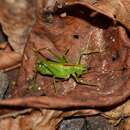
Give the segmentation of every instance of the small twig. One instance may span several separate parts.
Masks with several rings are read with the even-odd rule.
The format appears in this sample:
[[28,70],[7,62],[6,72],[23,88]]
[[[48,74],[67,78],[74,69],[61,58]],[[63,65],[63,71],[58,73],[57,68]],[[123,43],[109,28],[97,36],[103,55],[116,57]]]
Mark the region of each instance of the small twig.
[[15,118],[19,115],[21,115],[32,112],[33,109],[29,108],[24,110],[13,112],[6,114],[0,116],[0,119],[11,117]]
[[5,69],[2,71],[7,72],[13,70],[20,67],[21,65],[22,64],[19,64],[15,65],[11,67]]

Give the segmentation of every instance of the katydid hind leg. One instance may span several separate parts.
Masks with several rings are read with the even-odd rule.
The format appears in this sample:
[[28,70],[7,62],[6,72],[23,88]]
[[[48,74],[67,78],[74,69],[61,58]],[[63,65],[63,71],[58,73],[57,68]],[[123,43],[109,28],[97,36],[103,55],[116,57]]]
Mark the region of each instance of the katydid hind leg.
[[63,63],[67,63],[67,61],[64,55],[62,56],[60,56],[51,50],[52,49],[47,48],[48,52],[49,52],[54,56],[57,61],[58,62]]
[[67,63],[67,61],[65,57],[66,56],[60,56],[54,52],[49,48],[41,48],[37,50],[34,49],[35,52],[39,52],[40,54],[40,51],[45,50],[46,50],[55,57],[56,61],[62,63]]
[[97,87],[98,85],[97,84],[93,84],[89,82],[82,80],[78,77],[77,78],[76,74],[72,74],[73,77],[77,83],[84,85],[92,86]]
[[69,49],[66,49],[63,55],[61,56],[60,56],[54,52],[50,49],[47,50],[56,58],[56,60],[60,63],[68,63],[68,61],[66,57],[67,53],[68,55]]
[[[68,50],[64,52],[66,53],[64,54],[61,56],[60,56],[56,53],[51,50],[52,49],[47,48],[43,48],[43,49],[47,49],[47,51],[53,55],[57,61],[57,62],[62,63],[67,63],[68,62],[66,56],[68,52]],[[41,49],[40,48],[40,50],[41,50]]]
[[62,56],[65,61],[65,63],[68,63],[68,59],[66,57],[69,51],[69,49],[66,49],[63,55],[64,56]]

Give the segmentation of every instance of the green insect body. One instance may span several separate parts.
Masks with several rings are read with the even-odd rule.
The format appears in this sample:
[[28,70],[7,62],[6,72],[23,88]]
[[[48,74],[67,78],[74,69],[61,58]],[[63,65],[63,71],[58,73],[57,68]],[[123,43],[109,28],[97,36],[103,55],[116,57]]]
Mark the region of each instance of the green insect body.
[[[76,64],[72,64],[68,63],[68,61],[65,56],[69,52],[67,51],[66,50],[65,55],[61,56],[58,55],[54,53],[54,52],[47,48],[43,48],[45,49],[49,50],[47,51],[49,52],[57,59],[56,61],[48,60],[44,58],[40,59],[38,59],[36,64],[36,68],[35,68],[37,72],[41,73],[43,75],[48,75],[53,77],[54,79],[54,86],[55,92],[57,91],[55,85],[55,78],[63,79],[67,80],[68,79],[72,76],[73,78],[77,83],[89,86],[98,86],[94,84],[86,81],[84,81],[78,77],[82,76],[82,75],[87,72],[87,69],[85,65],[81,64],[80,65],[81,57],[84,55],[88,55],[85,53],[86,54],[82,53],[80,56]],[[92,51],[94,52],[90,52],[87,54],[96,53],[97,53],[97,51]]]
[[61,63],[52,61],[44,59],[40,59],[40,61],[39,59],[36,65],[36,70],[42,74],[45,75],[49,75],[55,77],[53,78],[58,78],[69,79],[71,75],[72,76],[74,76],[72,77],[77,78],[82,75],[85,70],[86,72],[86,66],[82,64],[77,64]]

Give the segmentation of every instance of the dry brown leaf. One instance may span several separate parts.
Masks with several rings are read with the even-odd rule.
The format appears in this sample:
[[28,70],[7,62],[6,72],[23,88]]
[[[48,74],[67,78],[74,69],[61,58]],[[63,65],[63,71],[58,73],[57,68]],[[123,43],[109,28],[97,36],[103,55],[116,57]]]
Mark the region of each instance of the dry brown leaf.
[[[86,110],[80,110],[66,111],[50,110],[40,109],[42,110],[36,110],[32,112],[31,111],[27,111],[25,115],[18,115],[13,118],[15,114],[12,113],[12,117],[11,114],[9,117],[3,118],[0,119],[0,130],[44,130],[56,130],[57,127],[61,120],[65,117],[72,116],[76,116],[80,115],[84,116],[89,115],[95,115],[99,113],[98,111],[90,109]],[[22,111],[24,112],[27,110]]]
[[[123,1],[125,0],[79,0],[81,1],[77,0],[56,0],[60,3],[67,6],[79,4],[87,7],[88,8],[93,10],[90,15],[93,17],[94,17],[99,13],[103,14],[108,17],[112,19],[116,22],[117,21],[121,23],[125,26],[130,30],[130,1],[128,0]],[[56,3],[52,2],[53,4],[54,5],[50,4],[50,6],[45,7],[48,8],[50,7],[52,11],[53,8],[55,8],[56,4]],[[84,14],[86,13],[88,12],[84,12]],[[50,1],[52,0],[48,0]]]
[[121,130],[129,130],[130,128],[130,100],[127,101],[119,106],[109,111],[104,113],[103,116],[105,116],[109,121],[111,123],[115,125],[119,125],[120,129]]
[[[66,9],[58,9],[56,13],[59,16],[44,15],[38,14],[38,18],[30,34],[23,58],[22,64],[16,86],[12,91],[12,95],[13,99],[0,100],[0,106],[17,106],[41,108],[56,108],[61,109],[70,108],[73,110],[68,112],[62,111],[48,110],[34,111],[29,114],[18,115],[16,118],[9,117],[0,121],[0,126],[2,130],[5,130],[10,128],[14,130],[25,129],[34,129],[38,130],[45,129],[51,130],[56,128],[58,123],[63,119],[63,117],[75,115],[91,115],[99,113],[99,111],[86,109],[80,110],[82,108],[91,107],[97,109],[101,107],[111,106],[119,104],[128,98],[130,94],[129,77],[130,73],[129,64],[130,60],[129,55],[130,41],[125,30],[121,25],[113,26],[111,19],[118,21],[130,29],[129,22],[129,9],[126,1],[124,2],[120,0],[114,1],[106,1],[102,0],[95,3],[92,1],[84,0],[82,1],[66,0],[66,8],[69,4],[72,12]],[[100,53],[87,56],[82,59],[82,63],[93,68],[80,78],[98,84],[96,87],[77,84],[72,78],[66,81],[61,81],[57,83],[57,94],[55,93],[53,83],[53,78],[38,74],[34,71],[35,63],[37,59],[35,50],[46,47],[62,56],[67,48],[69,51],[66,56],[70,62],[75,64],[79,56],[82,49],[86,52],[94,50],[99,51]],[[20,15],[19,19],[18,19],[12,15],[8,15],[8,9],[11,9],[8,3],[5,8],[1,7],[4,10],[0,13],[1,17],[0,21],[6,34],[8,35],[11,44],[15,51],[22,52],[24,47],[28,32],[32,25],[32,16],[36,16],[32,13],[35,6],[28,4],[30,8],[28,12],[30,17],[26,19],[26,15]],[[7,27],[13,24],[17,24],[21,18],[25,19],[16,32],[12,26],[11,30]],[[50,59],[54,59],[54,57],[44,50],[40,52],[43,56]],[[45,1],[39,0],[39,3],[40,13],[42,13],[42,8]],[[69,16],[59,15],[65,11]],[[17,35],[11,35],[16,33],[20,28],[20,33]],[[100,17],[97,17],[97,13],[92,10],[94,10],[100,13]],[[54,1],[50,10],[52,9],[56,1]],[[13,21],[7,21],[8,16]],[[121,13],[116,12],[120,9]],[[102,14],[106,15],[108,17],[104,17]],[[29,4],[29,0],[25,1]],[[7,1],[5,2],[9,3],[12,1]],[[26,5],[25,12],[28,7]],[[17,10],[13,12],[17,14]],[[103,22],[99,19],[102,18]],[[14,44],[11,40],[15,41]],[[27,20],[27,24],[25,26],[26,21]],[[36,78],[36,80],[32,80]]]
[[0,69],[6,69],[6,68],[14,66],[20,63],[22,58],[22,55],[18,53],[11,51],[13,52],[0,52]]
[[[126,99],[130,95],[129,80],[130,69],[129,68],[129,44],[130,42],[125,31],[121,26],[117,27],[110,27],[107,29],[95,27],[86,21],[82,19],[70,16],[63,18],[57,16],[52,19],[51,23],[46,22],[46,18],[39,19],[39,20],[35,25],[29,39],[28,44],[26,47],[22,65],[16,87],[13,91],[13,97],[23,96],[23,98],[12,99],[0,101],[0,104],[26,106],[48,108],[62,108],[75,107],[77,108],[83,106],[96,107],[109,106],[118,104]],[[88,73],[84,75],[82,79],[89,81],[95,84],[100,85],[95,87],[91,86],[76,84],[74,80],[72,79],[62,82],[62,81],[57,83],[57,95],[55,96],[53,84],[53,78],[45,76],[37,75],[35,84],[33,80],[35,76],[35,72],[34,70],[36,58],[36,53],[34,49],[49,47],[53,50],[58,50],[62,55],[66,49],[70,49],[67,55],[68,60],[72,63],[75,63],[80,54],[80,52],[84,47],[84,51],[87,52],[92,50],[101,51],[99,54],[93,54],[88,57],[84,57],[81,62],[87,65],[85,66],[92,66],[92,73]],[[41,54],[48,57],[47,51],[41,51]],[[24,97],[26,96],[34,96],[26,98]],[[35,90],[33,87],[30,86],[35,86]],[[125,36],[128,39],[124,39]],[[122,68],[127,67],[124,69]]]
[[25,44],[27,40],[28,34],[30,33],[32,25],[34,24],[35,18],[35,1],[31,0],[21,0],[17,1],[17,0],[12,1],[8,0],[0,0],[0,22],[2,26],[3,30],[8,37],[8,40],[12,47],[16,52],[23,53],[23,50],[25,46]]
[[[128,118],[124,119],[124,122],[120,125],[120,129],[118,130],[130,130],[130,118]],[[122,120],[123,120],[123,119],[122,118]]]
[[112,111],[105,112],[105,115],[108,116],[108,119],[110,116],[110,120],[117,121],[119,119],[125,117],[123,118],[128,117],[130,116],[130,108],[129,110],[130,106],[130,100],[128,100],[128,101],[117,107],[111,110]]

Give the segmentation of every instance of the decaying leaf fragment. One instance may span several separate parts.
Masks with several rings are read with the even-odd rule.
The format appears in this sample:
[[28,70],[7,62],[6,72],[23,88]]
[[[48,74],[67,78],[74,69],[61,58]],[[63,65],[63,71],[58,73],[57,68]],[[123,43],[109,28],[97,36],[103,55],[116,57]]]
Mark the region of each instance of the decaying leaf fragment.
[[8,37],[8,40],[14,50],[17,52],[23,53],[23,50],[25,46],[25,44],[27,40],[28,34],[30,33],[32,25],[34,24],[35,20],[35,5],[36,5],[34,0],[18,0],[20,1],[14,0],[0,0],[0,23],[2,26],[3,30]]
[[130,123],[130,100],[127,101],[119,106],[115,108],[110,111],[104,113],[104,115],[107,119],[108,117],[109,122],[110,122],[115,125],[119,125],[121,129],[125,130],[129,130],[130,128],[129,121]]
[[59,126],[58,125],[64,117],[72,116],[76,116],[83,115],[81,116],[91,115],[95,115],[99,113],[98,111],[90,109],[86,110],[79,110],[67,111],[51,110],[47,110],[43,109],[39,110],[31,111],[25,109],[25,110],[22,111],[27,113],[21,114],[20,114],[14,117],[13,114],[13,113],[8,116],[3,116],[0,120],[0,130],[6,130],[10,129],[17,130],[29,130],[27,129],[34,130],[43,130],[41,129],[50,130],[57,130],[55,129]]
[[8,68],[12,66],[16,65],[20,63],[22,58],[22,55],[16,52],[12,51],[13,52],[0,52],[0,69],[3,69]]
[[58,7],[57,3],[62,6],[59,7],[66,6],[70,6],[81,5],[86,7],[90,9],[92,9],[91,17],[95,17],[95,16],[100,14],[100,13],[108,17],[109,17],[114,20],[115,24],[117,22],[119,22],[125,26],[126,26],[126,28],[130,30],[130,1],[128,0],[123,1],[125,0],[57,0],[51,1],[53,0],[47,0],[50,2],[47,2],[52,4],[48,5],[47,3],[46,8],[49,8],[47,9],[51,11],[54,10],[57,5],[57,9]]

